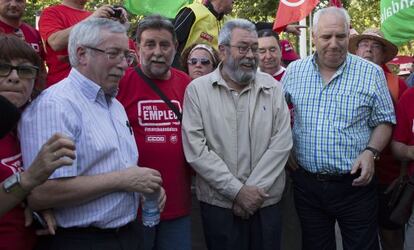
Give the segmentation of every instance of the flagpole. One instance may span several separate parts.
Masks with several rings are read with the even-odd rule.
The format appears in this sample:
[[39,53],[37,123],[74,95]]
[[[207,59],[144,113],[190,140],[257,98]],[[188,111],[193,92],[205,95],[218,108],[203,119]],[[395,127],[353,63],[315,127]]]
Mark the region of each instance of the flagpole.
[[313,25],[312,12],[310,12],[309,17],[309,24],[308,28],[309,34],[309,54],[310,56],[313,52],[312,47],[313,44],[312,39],[313,38],[312,35]]
[[[299,41],[300,57],[303,58],[307,57],[307,43],[306,36],[307,38],[306,31],[300,33]],[[306,16],[304,19],[300,20],[299,24],[302,25],[306,26]]]

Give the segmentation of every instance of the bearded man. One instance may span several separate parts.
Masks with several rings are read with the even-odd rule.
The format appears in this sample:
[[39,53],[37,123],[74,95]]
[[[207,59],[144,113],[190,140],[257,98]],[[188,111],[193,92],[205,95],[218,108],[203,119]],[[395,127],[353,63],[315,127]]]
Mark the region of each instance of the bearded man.
[[281,221],[279,203],[285,184],[285,174],[284,169],[292,144],[289,112],[280,86],[272,76],[257,71],[259,58],[258,51],[258,38],[254,24],[244,19],[234,19],[225,24],[219,34],[219,46],[222,62],[216,70],[191,82],[185,92],[182,131],[184,151],[187,160],[196,172],[196,192],[200,203],[201,213],[207,246],[209,250],[222,249],[259,249],[280,249]]

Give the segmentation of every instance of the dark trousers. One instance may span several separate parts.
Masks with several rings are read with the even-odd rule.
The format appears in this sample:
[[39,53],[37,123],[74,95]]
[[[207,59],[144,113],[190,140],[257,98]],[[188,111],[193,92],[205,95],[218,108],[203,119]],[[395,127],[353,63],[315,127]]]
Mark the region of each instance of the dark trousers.
[[291,174],[294,184],[294,190],[295,202],[298,214],[301,221],[302,233],[302,242],[304,250],[331,250],[336,249],[335,234],[335,221],[337,221],[341,231],[344,250],[379,250],[377,214],[378,206],[378,202],[376,190],[376,180],[371,181],[371,183],[363,187],[352,187],[352,181],[356,176],[346,175],[342,178],[338,178],[334,180],[322,180],[309,174],[302,169],[298,169]]
[[209,250],[279,250],[281,240],[281,218],[278,204],[266,207],[260,209],[253,215],[249,219],[245,220],[233,215],[232,209],[228,209],[215,206],[200,202],[200,207],[206,243]]
[[40,237],[39,245],[35,248],[38,250],[110,250],[137,250],[138,246],[138,239],[137,235],[138,231],[138,223],[135,221],[117,230],[97,230],[90,228],[82,228],[78,229],[74,228],[66,229],[58,228],[55,236],[50,236]]

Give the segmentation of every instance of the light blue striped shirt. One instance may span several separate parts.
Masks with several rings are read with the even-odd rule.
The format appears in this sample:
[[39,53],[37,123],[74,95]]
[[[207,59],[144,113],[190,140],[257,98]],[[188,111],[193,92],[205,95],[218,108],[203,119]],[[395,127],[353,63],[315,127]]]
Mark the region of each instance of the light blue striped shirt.
[[388,122],[395,124],[394,108],[389,93],[383,71],[380,67],[361,58],[348,54],[346,60],[339,68],[328,84],[324,85],[322,77],[315,59],[315,54],[305,59],[296,61],[289,65],[282,82],[287,102],[293,104],[294,112],[294,124],[293,128],[294,150],[299,165],[311,172],[346,173],[352,169],[353,162],[368,144],[373,129],[379,124]]
[[[72,166],[66,166],[58,169],[52,174],[51,179],[67,177],[97,175],[120,170],[137,164],[138,153],[134,137],[127,125],[128,118],[122,105],[114,98],[106,97],[100,86],[80,74],[76,69],[72,69],[68,77],[44,91],[23,113],[19,127],[24,166],[30,166],[41,147],[54,133],[59,132],[72,138],[76,145],[76,159]],[[82,227],[93,226],[101,228],[112,228],[122,226],[135,219],[138,206],[138,194],[130,192],[117,192],[104,195],[94,200],[80,205],[54,209],[58,226],[65,227]]]

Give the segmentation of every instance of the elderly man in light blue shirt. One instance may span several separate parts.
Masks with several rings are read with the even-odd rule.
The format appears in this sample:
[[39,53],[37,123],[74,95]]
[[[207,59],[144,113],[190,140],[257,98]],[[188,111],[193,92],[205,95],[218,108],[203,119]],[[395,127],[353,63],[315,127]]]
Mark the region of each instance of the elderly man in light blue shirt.
[[[76,143],[76,159],[72,165],[58,169],[47,182],[33,191],[29,198],[29,205],[38,210],[53,208],[55,212],[58,228],[56,236],[50,238],[52,250],[64,246],[68,249],[133,249],[137,247],[134,222],[138,208],[138,192],[149,193],[161,190],[160,207],[165,203],[165,196],[161,186],[162,180],[160,174],[155,170],[136,166],[138,154],[135,141],[125,112],[121,104],[114,98],[117,92],[119,81],[132,58],[128,51],[128,39],[125,28],[118,22],[97,18],[81,22],[72,29],[69,39],[69,54],[72,70],[67,78],[43,92],[24,112],[19,128],[24,165],[29,167],[44,141],[57,131],[68,136]],[[57,152],[54,157],[59,158],[64,152]]]

